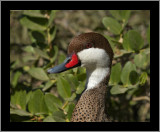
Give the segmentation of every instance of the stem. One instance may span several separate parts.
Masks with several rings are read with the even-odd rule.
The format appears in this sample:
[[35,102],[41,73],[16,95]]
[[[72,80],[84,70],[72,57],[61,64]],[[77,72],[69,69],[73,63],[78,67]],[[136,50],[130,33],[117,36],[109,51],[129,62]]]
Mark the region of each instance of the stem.
[[133,101],[137,101],[146,100],[150,102],[150,98],[147,96],[142,96],[140,97],[135,97],[134,96]]
[[48,26],[47,33],[48,39],[47,37],[49,48],[49,53],[51,57],[52,53],[51,55],[52,47],[50,36],[50,28]]
[[69,101],[65,102],[65,103],[62,107],[63,111],[66,106],[67,106],[68,102]]

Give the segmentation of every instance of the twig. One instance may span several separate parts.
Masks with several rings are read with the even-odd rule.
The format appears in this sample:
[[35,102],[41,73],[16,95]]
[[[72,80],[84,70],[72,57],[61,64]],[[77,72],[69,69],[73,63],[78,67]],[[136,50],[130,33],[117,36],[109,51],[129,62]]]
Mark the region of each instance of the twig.
[[136,101],[146,100],[150,102],[150,98],[146,96],[142,96],[140,97],[135,97],[131,100]]

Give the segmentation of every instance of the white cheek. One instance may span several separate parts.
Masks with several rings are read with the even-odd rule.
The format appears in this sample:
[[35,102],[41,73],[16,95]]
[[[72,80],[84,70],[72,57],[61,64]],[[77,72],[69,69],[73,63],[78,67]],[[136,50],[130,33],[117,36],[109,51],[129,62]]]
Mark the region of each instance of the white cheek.
[[88,48],[90,49],[85,49],[77,53],[78,56],[81,61],[81,66],[86,67],[87,73],[87,80],[86,85],[87,89],[86,90],[92,89],[93,88],[97,86],[98,86],[98,85],[110,72],[110,66],[109,68],[110,62],[109,55],[106,53],[104,49],[94,48]]
[[87,68],[95,66],[98,67],[107,67],[110,62],[109,56],[108,55],[105,51],[104,49],[94,48],[88,48],[90,49],[85,49],[77,53],[79,58],[81,61],[82,66],[86,67]]

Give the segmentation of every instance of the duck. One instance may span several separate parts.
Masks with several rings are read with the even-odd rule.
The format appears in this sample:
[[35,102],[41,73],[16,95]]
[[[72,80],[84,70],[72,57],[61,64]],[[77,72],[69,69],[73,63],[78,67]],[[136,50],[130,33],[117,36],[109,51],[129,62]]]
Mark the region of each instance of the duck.
[[108,84],[111,72],[112,61],[114,54],[112,49],[107,39],[102,35],[98,33],[92,32],[88,32],[90,33],[83,33],[73,38],[70,43],[68,47],[68,56],[64,61],[63,63],[59,65],[49,69],[48,70],[47,72],[51,74],[56,73],[60,73],[65,71],[79,66],[87,68],[86,69],[86,74],[87,76],[85,88],[74,109],[72,114],[71,121],[72,122],[110,122],[109,116],[106,113],[106,102],[107,84]]

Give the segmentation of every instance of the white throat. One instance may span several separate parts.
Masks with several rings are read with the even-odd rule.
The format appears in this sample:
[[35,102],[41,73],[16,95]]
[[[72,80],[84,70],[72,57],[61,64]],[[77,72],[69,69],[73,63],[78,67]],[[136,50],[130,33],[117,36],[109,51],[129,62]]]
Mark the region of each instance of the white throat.
[[88,48],[90,49],[85,49],[77,53],[79,58],[81,61],[81,65],[82,67],[86,67],[87,75],[86,90],[92,89],[96,87],[101,81],[103,81],[104,78],[109,74],[110,74],[110,69],[109,64],[110,66],[110,61],[109,56],[104,49],[94,48]]
[[109,74],[110,70],[110,68],[96,68],[96,69],[92,71],[88,70],[87,71],[87,78],[86,87],[87,89],[86,90],[92,89],[93,88],[97,86],[98,86],[98,84],[102,81],[103,81],[104,78]]

